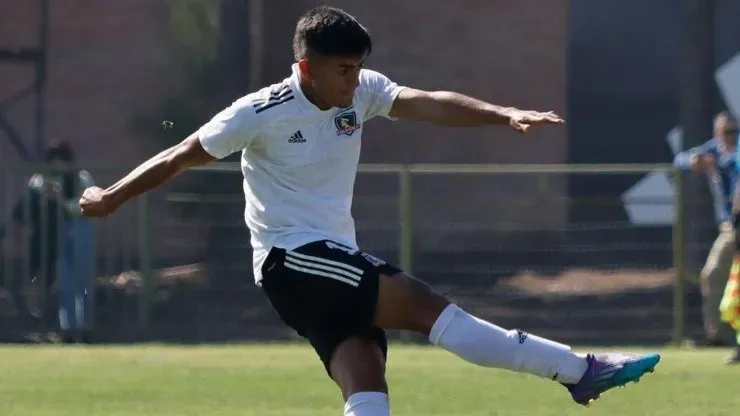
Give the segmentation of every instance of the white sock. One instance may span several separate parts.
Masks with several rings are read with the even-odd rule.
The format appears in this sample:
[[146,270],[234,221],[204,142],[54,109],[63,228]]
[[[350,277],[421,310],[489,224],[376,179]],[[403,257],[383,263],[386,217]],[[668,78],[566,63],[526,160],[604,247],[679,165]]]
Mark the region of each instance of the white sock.
[[389,399],[387,394],[379,392],[360,392],[350,395],[345,405],[344,412],[344,416],[390,416]]
[[509,331],[470,315],[456,305],[450,304],[440,315],[430,331],[429,338],[430,342],[443,348],[472,363],[486,367],[494,367],[538,376],[569,384],[576,384],[588,368],[586,360],[572,352],[569,346],[516,330]]

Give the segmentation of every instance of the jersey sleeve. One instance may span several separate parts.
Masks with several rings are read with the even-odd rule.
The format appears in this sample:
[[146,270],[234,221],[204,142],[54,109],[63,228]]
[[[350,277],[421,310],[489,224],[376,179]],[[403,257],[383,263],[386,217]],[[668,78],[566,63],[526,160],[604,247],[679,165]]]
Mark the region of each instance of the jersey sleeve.
[[248,96],[234,102],[231,106],[222,110],[200,128],[197,133],[202,146],[210,155],[218,159],[224,158],[235,152],[248,148],[254,139],[259,133],[259,119],[252,106],[252,98]]
[[360,87],[361,99],[365,102],[366,110],[364,119],[367,121],[377,116],[381,116],[391,120],[397,120],[397,118],[389,116],[389,113],[394,101],[398,95],[405,87],[399,85],[381,73],[372,70],[362,69],[360,76]]

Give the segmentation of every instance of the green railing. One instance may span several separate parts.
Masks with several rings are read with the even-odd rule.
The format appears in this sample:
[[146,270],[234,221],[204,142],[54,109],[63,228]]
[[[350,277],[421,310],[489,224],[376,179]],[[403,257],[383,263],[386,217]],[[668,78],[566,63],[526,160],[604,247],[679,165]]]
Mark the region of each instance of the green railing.
[[[383,174],[396,176],[397,184],[397,243],[400,266],[411,273],[415,271],[414,254],[417,250],[415,246],[414,203],[415,179],[427,175],[507,175],[526,176],[536,179],[536,189],[545,191],[556,175],[636,175],[658,172],[668,173],[674,177],[675,201],[681,201],[681,175],[677,175],[672,166],[667,164],[618,164],[540,165],[452,164],[361,164],[358,171],[363,175]],[[137,317],[139,329],[145,333],[151,326],[151,307],[153,303],[155,248],[158,244],[154,226],[164,218],[154,218],[151,209],[153,198],[149,195],[145,195],[110,218],[96,221],[96,240],[100,242],[98,268],[95,276],[106,276],[111,269],[136,269],[142,277]],[[673,259],[675,271],[673,306],[673,340],[677,343],[684,339],[686,310],[685,263],[686,250],[684,234],[685,219],[681,203],[676,203],[675,221],[673,227]],[[30,166],[0,168],[6,179],[3,193],[7,199],[18,191],[19,178],[27,178],[35,167]],[[229,172],[239,173],[241,169],[238,163],[218,163],[192,169],[191,175],[200,173]],[[126,172],[125,168],[108,168],[89,168],[99,183],[113,180]],[[175,192],[167,191],[165,201],[177,201],[202,202],[213,198],[194,193]],[[121,246],[115,246],[120,236]],[[15,180],[14,188],[7,185]]]
[[[683,339],[685,334],[686,298],[686,290],[685,283],[687,279],[684,260],[686,255],[684,232],[685,221],[681,193],[681,175],[671,164],[520,164],[516,165],[506,164],[360,164],[359,173],[370,174],[396,174],[398,179],[398,215],[400,263],[401,267],[410,273],[414,272],[413,255],[414,251],[413,184],[413,177],[420,175],[438,174],[449,175],[455,174],[478,175],[493,174],[526,175],[536,177],[540,189],[544,189],[553,175],[607,175],[644,174],[659,172],[671,174],[674,180],[675,220],[673,227],[673,256],[676,275],[674,284],[673,331],[673,341],[678,345]],[[195,171],[216,172],[241,172],[239,163],[219,163],[219,164],[194,168]]]

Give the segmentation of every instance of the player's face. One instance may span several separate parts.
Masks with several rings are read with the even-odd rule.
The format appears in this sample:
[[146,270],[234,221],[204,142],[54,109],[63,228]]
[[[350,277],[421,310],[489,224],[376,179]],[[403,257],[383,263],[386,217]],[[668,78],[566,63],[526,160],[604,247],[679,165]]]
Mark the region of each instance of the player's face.
[[317,100],[322,104],[332,107],[344,107],[352,104],[354,93],[359,84],[359,74],[365,60],[364,56],[362,57],[322,57],[315,59],[311,59],[307,64],[311,85]]

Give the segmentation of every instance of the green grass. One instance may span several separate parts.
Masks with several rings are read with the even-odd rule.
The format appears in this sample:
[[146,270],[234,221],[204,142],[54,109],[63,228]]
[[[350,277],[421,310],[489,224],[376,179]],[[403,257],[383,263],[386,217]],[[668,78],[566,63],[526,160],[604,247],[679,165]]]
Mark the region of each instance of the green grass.
[[[53,416],[200,415],[341,415],[343,403],[311,349],[298,345],[188,347],[151,345],[127,347],[0,347],[0,415]],[[740,407],[739,383],[740,367],[725,367],[720,360],[727,351],[718,350],[701,352],[666,350],[656,372],[622,390],[613,390],[588,409],[573,404],[564,388],[552,382],[522,375],[472,366],[443,351],[433,349],[392,345],[388,373],[392,396],[393,415],[602,415],[639,415],[706,416],[735,414]]]

